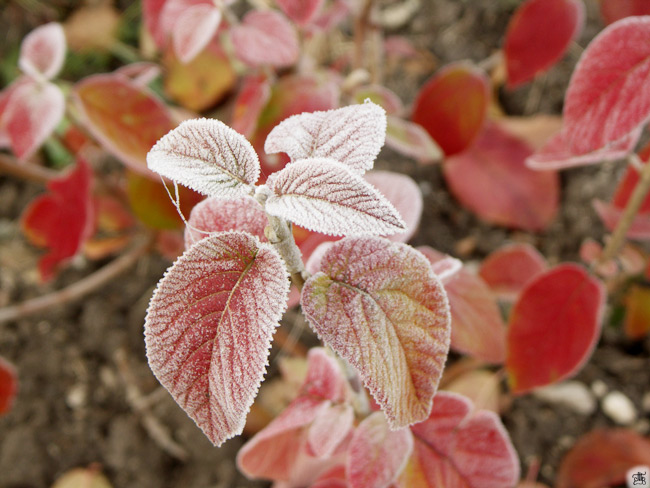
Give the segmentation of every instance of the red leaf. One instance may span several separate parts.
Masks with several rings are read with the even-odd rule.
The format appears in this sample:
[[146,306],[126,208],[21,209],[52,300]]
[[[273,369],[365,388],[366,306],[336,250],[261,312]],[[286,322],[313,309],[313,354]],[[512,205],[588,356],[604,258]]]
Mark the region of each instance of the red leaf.
[[413,448],[413,437],[408,429],[404,428],[396,431],[391,431],[383,413],[375,412],[361,422],[355,430],[350,443],[346,468],[348,483],[350,488],[385,488],[394,481],[402,470]]
[[449,344],[450,320],[448,305],[442,286],[431,270],[425,257],[408,246],[377,238],[345,238],[333,244],[321,261],[321,270],[308,279],[303,289],[301,302],[304,312],[312,327],[326,343],[356,368],[377,402],[386,413],[393,428],[405,426],[427,417],[441,375]]
[[369,100],[377,105],[381,106],[385,110],[387,115],[391,116],[402,116],[404,111],[404,106],[399,96],[389,89],[381,85],[376,85],[366,85],[359,88],[353,94],[352,98],[356,104],[362,104],[367,100]]
[[623,138],[648,121],[650,117],[650,92],[645,89],[650,78],[650,46],[646,41],[650,33],[650,17],[630,17],[609,26],[594,39],[582,54],[570,81],[566,95],[563,113],[567,140],[572,151],[579,154],[598,150]]
[[65,59],[66,47],[66,42],[63,28],[60,23],[52,22],[37,28],[28,34],[22,42],[18,64],[20,68],[25,74],[38,80],[45,78],[47,81],[53,78],[58,74],[62,67]]
[[551,269],[530,282],[523,291],[511,312],[507,337],[508,351],[506,366],[512,391],[517,394],[525,393],[535,388],[565,379],[576,373],[588,358],[598,339],[605,299],[605,290],[601,282],[587,273],[583,268],[573,264],[563,264]]
[[58,265],[77,254],[85,241],[92,233],[94,225],[94,215],[91,198],[92,171],[84,160],[79,159],[76,166],[66,174],[49,182],[48,187],[49,193],[33,200],[22,214],[22,228],[32,242],[48,248],[48,252],[39,260],[39,269],[43,282],[52,279]]
[[606,24],[611,24],[625,17],[631,16],[650,15],[650,3],[646,0],[600,0],[600,12]]
[[504,54],[506,62],[508,87],[513,88],[533,79],[538,73],[545,71],[557,62],[564,54],[573,40],[578,36],[585,22],[585,9],[581,0],[526,0],[516,11],[510,20],[505,36],[504,47]]
[[547,266],[545,259],[534,247],[528,244],[514,244],[501,247],[492,253],[482,262],[479,272],[482,279],[496,292],[509,298],[514,299],[529,281],[546,270]]
[[472,146],[464,152],[449,158],[443,165],[444,176],[453,194],[464,205],[488,222],[533,231],[540,231],[548,226],[556,214],[559,196],[559,181],[556,172],[539,172],[531,170],[524,165],[525,161],[532,151],[525,143],[493,124],[487,127]]
[[267,241],[264,230],[268,222],[266,214],[260,204],[251,197],[241,197],[234,199],[228,199],[208,198],[200,202],[192,209],[185,232],[185,247],[188,248],[211,233],[234,230],[247,232],[259,238],[263,242]]
[[457,394],[441,391],[436,395],[432,412],[427,420],[411,427],[414,437],[414,451],[407,467],[400,477],[398,484],[399,488],[504,488],[513,486],[519,478],[519,461],[506,431],[497,415],[492,412],[480,411],[471,415],[472,403],[466,398]]
[[306,396],[312,398],[323,400],[330,400],[335,403],[342,402],[347,398],[347,382],[339,365],[336,359],[323,348],[311,348],[308,354],[308,368],[306,377],[301,388],[301,396]]
[[63,94],[57,86],[49,82],[40,83],[27,78],[22,78],[10,86],[6,94],[4,107],[0,107],[0,131],[6,131],[13,152],[21,159],[29,159],[52,133],[63,117],[65,110],[65,99]]
[[[493,294],[481,278],[461,269],[443,283],[449,300],[452,321],[451,334],[451,347],[455,350],[462,352],[492,363],[502,363],[505,358],[505,327],[499,307]],[[442,254],[427,246],[422,246],[417,249],[427,257],[431,264],[435,264],[444,258]]]
[[225,232],[202,240],[184,253],[167,272],[159,284],[150,303],[145,324],[145,337],[150,367],[161,383],[216,446],[242,431],[247,413],[256,395],[266,369],[272,334],[285,309],[289,285],[288,277],[283,261],[273,248],[250,235],[239,232]]
[[231,28],[230,33],[233,46],[236,56],[245,63],[251,66],[262,66],[269,65],[277,67],[289,67],[297,61],[299,53],[298,39],[294,28],[282,14],[271,10],[252,10],[246,14],[241,23]]
[[263,75],[256,76],[252,75],[244,79],[244,81],[235,101],[230,125],[235,130],[248,138],[254,133],[261,113],[271,96],[271,85],[267,77]]
[[636,465],[650,463],[650,441],[632,430],[620,429],[597,429],[586,434],[579,439],[563,460],[558,473],[556,483],[556,488],[592,488],[624,484],[626,471]]
[[187,63],[194,59],[208,44],[216,32],[221,22],[222,16],[221,11],[214,5],[208,5],[200,4],[188,8],[183,11],[176,20],[172,33],[172,39],[175,52],[179,59],[183,63]]
[[18,389],[18,384],[16,372],[12,365],[1,357],[0,358],[0,416],[10,411]]
[[165,46],[167,34],[162,27],[162,11],[169,0],[142,0],[142,12],[144,25],[156,44],[158,48],[164,48]]
[[277,0],[278,5],[287,16],[294,22],[299,25],[305,25],[311,22],[319,12],[323,5],[324,0]]
[[442,68],[434,77],[427,81],[420,91],[414,104],[412,120],[423,127],[448,156],[456,154],[468,148],[481,131],[485,120],[490,96],[488,80],[483,71],[468,63],[455,63]]
[[323,458],[330,457],[341,444],[353,427],[354,419],[354,411],[351,405],[347,404],[341,404],[337,405],[328,405],[327,409],[322,410],[314,420],[308,430],[307,436],[308,446],[308,452],[316,457]]
[[74,98],[76,105],[86,122],[86,126],[97,140],[110,152],[132,169],[141,173],[151,175],[146,166],[146,155],[150,148],[164,135],[175,127],[166,106],[145,89],[129,81],[125,77],[105,74],[87,77],[76,85],[74,91]]
[[[598,200],[594,200],[593,205],[597,213],[607,229],[612,231],[616,228],[622,217],[624,211],[611,204]],[[634,218],[625,235],[631,239],[646,240],[650,240],[650,213],[638,213]]]

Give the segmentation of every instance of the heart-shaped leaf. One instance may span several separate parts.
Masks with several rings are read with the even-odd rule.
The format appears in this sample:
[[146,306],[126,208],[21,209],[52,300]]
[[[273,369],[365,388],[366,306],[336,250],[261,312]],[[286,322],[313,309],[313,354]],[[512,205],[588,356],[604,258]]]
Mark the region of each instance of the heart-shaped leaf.
[[631,16],[650,15],[650,4],[645,0],[599,0],[601,15],[606,24],[611,24],[623,18]]
[[242,22],[229,30],[235,54],[243,62],[251,66],[266,66],[285,67],[293,65],[298,60],[299,50],[298,37],[292,25],[281,13],[271,10],[252,10],[245,15]]
[[510,20],[505,36],[504,47],[504,54],[506,62],[508,87],[513,88],[533,79],[538,73],[545,71],[553,65],[564,55],[571,43],[579,34],[585,22],[585,7],[581,0],[528,0],[520,5]]
[[405,428],[395,431],[391,431],[383,413],[375,412],[362,421],[355,430],[348,449],[348,457],[346,467],[347,478],[350,488],[384,488],[390,485],[397,477],[402,470],[413,449],[413,437],[409,429]]
[[579,266],[572,264],[562,264],[540,275],[525,287],[511,311],[507,337],[508,352],[506,362],[510,387],[514,393],[519,394],[570,377],[585,363],[594,347],[599,335],[605,300],[605,292],[603,284]]
[[386,414],[392,428],[399,428],[427,418],[449,348],[450,318],[448,303],[442,286],[431,270],[426,258],[409,246],[377,238],[346,238],[334,243],[321,260],[321,271],[308,278],[302,293],[301,302],[305,315],[318,335],[339,354],[359,370],[362,379]]
[[271,246],[246,233],[238,232],[224,232],[202,240],[185,252],[166,273],[158,285],[149,306],[145,323],[145,339],[150,367],[161,383],[216,446],[242,431],[247,413],[256,395],[266,369],[272,334],[285,309],[289,285],[288,275],[281,257]]
[[359,174],[371,168],[385,141],[386,125],[386,116],[384,110],[376,104],[369,102],[322,112],[305,113],[292,116],[282,122],[271,131],[266,140],[264,149],[267,154],[286,152],[293,161],[309,158],[328,158],[336,160],[348,166]]
[[65,34],[61,24],[54,22],[50,22],[35,29],[26,36],[22,43],[18,63],[20,68],[25,74],[38,80],[42,78],[49,80],[55,77],[60,71],[65,60],[66,46]]
[[481,264],[479,272],[480,276],[490,287],[494,291],[502,296],[513,299],[519,294],[528,282],[547,269],[546,259],[534,247],[528,244],[510,244],[502,247],[491,253]]
[[628,17],[609,26],[594,39],[583,53],[571,78],[566,94],[563,114],[567,139],[570,147],[574,153],[582,154],[600,149],[625,137],[650,119],[650,91],[645,89],[650,79],[650,45],[645,41],[650,35],[650,17]]
[[259,161],[253,147],[243,136],[216,119],[192,119],[184,122],[157,142],[147,155],[147,162],[150,169],[176,182],[208,196],[227,198],[242,196],[253,193],[253,186],[259,177],[260,169]]
[[0,415],[7,413],[11,408],[17,392],[18,386],[17,377],[15,369],[9,362],[0,357]]

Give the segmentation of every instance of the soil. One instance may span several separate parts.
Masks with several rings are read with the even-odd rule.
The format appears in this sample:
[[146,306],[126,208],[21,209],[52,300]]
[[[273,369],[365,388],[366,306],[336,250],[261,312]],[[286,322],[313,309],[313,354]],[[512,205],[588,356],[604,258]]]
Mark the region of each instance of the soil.
[[[146,363],[142,328],[148,300],[169,262],[155,255],[146,255],[127,273],[80,302],[0,326],[0,354],[16,365],[21,388],[12,412],[0,418],[0,488],[38,488],[51,486],[55,479],[71,468],[98,463],[114,487],[209,488],[268,486],[264,483],[248,481],[235,469],[234,456],[244,440],[236,437],[217,450],[166,393],[162,394]],[[425,199],[425,209],[419,233],[411,240],[413,245],[428,245],[466,260],[479,259],[507,241],[527,241],[537,246],[550,261],[576,260],[580,243],[588,236],[601,240],[605,231],[590,205],[594,197],[607,198],[622,165],[612,164],[563,172],[561,212],[547,231],[539,235],[493,227],[467,212],[447,192],[438,166],[420,167],[385,150],[376,166],[409,173],[419,184]],[[520,2],[515,0],[421,0],[421,9],[410,23],[396,33],[408,35],[417,46],[431,52],[432,66],[427,72],[388,73],[388,84],[410,103],[417,89],[436,66],[462,59],[483,60],[499,47],[509,16]],[[513,400],[503,418],[522,462],[522,473],[539,463],[539,480],[552,485],[563,456],[579,436],[597,426],[615,426],[599,405],[593,413],[584,416],[565,406],[547,403],[530,394]],[[21,210],[43,187],[0,175],[0,306],[22,301],[74,282],[103,264],[77,260],[50,285],[39,285],[35,265],[39,254],[23,240],[18,221]],[[625,339],[618,328],[606,326],[597,350],[575,379],[590,388],[622,391],[633,403],[639,418],[632,427],[646,436],[650,428],[648,418],[650,374],[650,339],[634,343]],[[499,100],[508,114],[519,115],[533,112],[560,113],[567,82],[580,50],[576,47],[542,80],[512,92],[499,92]],[[153,417],[189,455],[182,461],[165,451],[144,426]],[[601,27],[594,2],[588,2],[588,25],[578,43],[583,48]],[[144,413],[133,402],[133,387],[143,395],[153,394],[155,399]]]

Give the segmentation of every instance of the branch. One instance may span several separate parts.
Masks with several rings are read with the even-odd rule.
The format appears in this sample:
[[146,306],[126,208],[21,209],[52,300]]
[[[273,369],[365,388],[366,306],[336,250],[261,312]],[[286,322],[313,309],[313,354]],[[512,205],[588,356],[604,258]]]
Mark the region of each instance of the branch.
[[5,154],[0,154],[0,171],[6,173],[11,174],[25,180],[32,181],[37,183],[46,184],[51,180],[59,176],[59,172],[32,163],[26,162],[22,163],[12,156]]
[[20,319],[46,310],[52,307],[59,306],[76,301],[98,289],[136,264],[137,260],[150,248],[150,238],[140,242],[130,250],[93,273],[82,279],[60,290],[4,308],[0,309],[0,323]]

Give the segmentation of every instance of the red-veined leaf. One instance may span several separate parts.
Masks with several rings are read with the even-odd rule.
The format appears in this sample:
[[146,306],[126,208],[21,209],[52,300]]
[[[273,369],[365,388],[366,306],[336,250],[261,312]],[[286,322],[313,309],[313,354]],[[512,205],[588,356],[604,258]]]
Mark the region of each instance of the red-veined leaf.
[[251,197],[246,196],[232,199],[222,199],[210,197],[199,203],[192,209],[185,232],[185,248],[189,247],[211,233],[234,230],[247,232],[259,238],[262,242],[266,241],[264,230],[268,222],[266,214],[260,204]]
[[480,132],[484,124],[490,96],[488,79],[483,71],[469,63],[454,63],[443,68],[423,85],[417,97],[413,109],[412,120],[423,127],[441,148],[447,156],[459,153],[469,147]]
[[650,15],[650,3],[646,0],[599,0],[601,15],[606,24],[611,24],[623,18],[631,16]]
[[414,437],[414,450],[407,466],[397,483],[400,488],[510,488],[519,480],[519,461],[506,431],[497,415],[492,412],[482,410],[472,414],[472,404],[468,399],[458,394],[441,391],[436,395],[433,408],[428,420],[410,427]]
[[243,62],[251,66],[260,66],[269,65],[277,67],[289,67],[297,61],[299,53],[299,47],[297,35],[293,27],[285,17],[277,11],[269,10],[252,10],[245,15],[241,24],[234,26],[229,30],[235,54]]
[[[608,230],[612,231],[616,228],[622,217],[624,210],[613,205],[599,200],[594,200],[592,203],[598,215]],[[634,218],[630,226],[626,232],[626,236],[631,239],[646,240],[650,240],[650,213],[638,213]]]
[[172,38],[174,50],[181,63],[187,63],[193,60],[208,44],[216,32],[221,22],[222,16],[221,11],[214,5],[206,5],[202,4],[193,6],[183,11],[177,19],[172,32]]
[[395,208],[405,223],[406,231],[389,236],[390,240],[398,242],[406,242],[414,235],[417,230],[419,225],[423,207],[423,201],[421,192],[418,186],[413,179],[406,175],[389,171],[376,171],[371,171],[364,175],[365,180],[378,190]]
[[23,231],[35,244],[49,248],[48,252],[39,260],[39,269],[42,280],[47,281],[54,277],[56,267],[64,261],[76,255],[81,249],[84,242],[92,233],[94,226],[94,215],[91,198],[92,173],[88,164],[80,158],[76,166],[66,174],[50,181],[48,185],[49,193],[38,197],[25,209],[21,218]]
[[554,172],[538,172],[525,167],[525,160],[533,152],[524,142],[506,132],[496,125],[492,124],[487,127],[471,147],[462,153],[448,158],[443,165],[444,177],[454,195],[464,205],[483,219],[491,223],[534,231],[540,231],[548,226],[557,212],[559,193],[559,184],[558,175]]
[[11,408],[18,389],[18,385],[16,371],[12,365],[1,357],[0,358],[0,415],[7,413]]
[[356,368],[378,403],[386,413],[392,428],[399,428],[427,418],[449,348],[450,322],[448,303],[442,286],[431,270],[425,257],[407,245],[378,238],[346,238],[333,244],[321,261],[321,270],[308,279],[303,289],[301,301],[303,310],[311,325],[321,338]]
[[350,488],[386,488],[395,480],[403,468],[413,448],[413,437],[409,429],[405,428],[394,431],[390,430],[389,425],[384,414],[380,412],[374,412],[360,423],[354,432],[349,447],[346,469],[347,477]]
[[514,393],[519,394],[568,378],[576,372],[588,358],[596,344],[600,330],[605,298],[604,286],[599,280],[589,275],[582,267],[572,264],[564,264],[555,267],[537,277],[525,287],[512,309],[508,325],[506,366],[510,387]]
[[55,77],[61,69],[65,60],[66,46],[65,34],[62,25],[55,22],[51,22],[35,29],[26,36],[22,42],[18,64],[20,68],[25,74],[38,80],[43,78],[49,80]]
[[624,330],[627,337],[636,340],[641,339],[650,333],[650,290],[647,286],[633,285],[628,289],[625,298],[625,311]]
[[393,116],[387,116],[386,145],[394,150],[423,164],[428,164],[442,160],[444,156],[441,149],[422,126]]
[[0,131],[5,132],[12,150],[20,159],[27,159],[31,157],[52,133],[63,117],[65,110],[65,99],[63,94],[57,86],[49,82],[40,83],[25,77],[10,86],[3,101],[4,107],[0,107]]
[[625,484],[626,471],[636,465],[650,463],[650,441],[632,430],[622,429],[596,429],[582,436],[564,458],[558,472],[556,483],[556,488],[596,487]]
[[650,117],[650,92],[645,88],[650,78],[650,45],[645,41],[650,35],[650,17],[629,17],[609,26],[592,41],[583,53],[571,78],[566,94],[563,115],[567,140],[572,151],[579,154],[594,151],[620,140],[648,121]]
[[393,234],[405,229],[405,225],[394,207],[376,190],[359,175],[335,160],[322,158],[308,158],[291,164],[269,178],[267,182],[272,192],[266,203],[266,210],[269,214],[281,217],[313,231],[334,235],[350,235],[371,234],[382,235]]
[[325,0],[277,0],[278,5],[287,16],[290,19],[298,25],[305,25],[311,22],[319,12]]
[[99,142],[110,152],[132,169],[141,173],[151,175],[146,166],[146,156],[148,151],[161,137],[175,127],[166,106],[146,89],[131,82],[123,76],[102,74],[88,77],[75,85],[74,98],[77,107],[86,123],[85,125]]
[[514,299],[529,281],[547,269],[546,261],[536,248],[528,244],[511,244],[502,247],[491,253],[481,264],[479,274],[492,290],[504,297]]
[[252,146],[243,136],[216,119],[192,119],[184,122],[157,142],[147,155],[147,162],[150,169],[176,182],[208,196],[227,198],[242,196],[253,193],[253,186],[259,177],[260,167],[258,158]]
[[[444,285],[449,301],[452,321],[451,328],[451,348],[491,363],[502,363],[505,358],[505,326],[497,303],[494,295],[482,279],[465,270],[461,269],[452,276],[445,280]],[[424,254],[433,266],[445,257],[442,254],[427,246],[422,246],[417,249]]]
[[216,446],[243,431],[246,415],[257,393],[266,368],[272,335],[285,309],[289,286],[288,275],[281,257],[271,246],[246,233],[238,232],[225,232],[201,240],[182,255],[167,272],[156,288],[148,309],[145,324],[145,337],[150,367],[161,383]]
[[513,88],[533,79],[539,73],[545,71],[552,66],[564,55],[571,43],[579,34],[585,22],[585,8],[581,0],[526,0],[516,11],[510,20],[506,33],[504,43],[504,54],[506,63],[508,87]]
[[351,405],[347,404],[341,404],[337,405],[328,405],[328,409],[321,410],[310,426],[307,433],[307,440],[308,452],[316,457],[323,458],[330,457],[352,429],[354,421],[354,411]]
[[251,75],[245,79],[235,101],[232,115],[231,126],[233,129],[249,138],[254,132],[256,128],[258,120],[271,95],[271,85],[268,79],[265,75]]
[[286,152],[293,161],[309,158],[327,158],[334,159],[348,166],[359,174],[371,168],[385,141],[386,125],[385,111],[379,106],[370,102],[322,112],[304,113],[289,117],[276,126],[267,137],[264,148],[267,154]]

